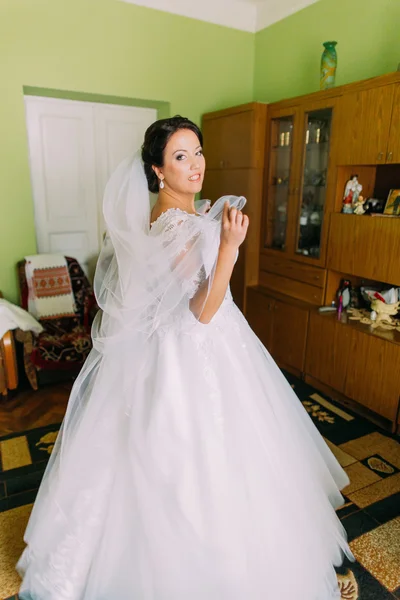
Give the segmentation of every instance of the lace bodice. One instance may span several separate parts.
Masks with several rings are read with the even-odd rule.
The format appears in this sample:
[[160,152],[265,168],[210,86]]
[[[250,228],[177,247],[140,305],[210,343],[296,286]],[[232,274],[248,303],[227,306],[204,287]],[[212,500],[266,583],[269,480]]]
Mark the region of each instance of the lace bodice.
[[[178,208],[169,208],[160,215],[151,225],[151,235],[162,235],[164,239],[163,242],[166,245],[172,242],[178,234],[179,229],[184,223],[193,222],[194,235],[204,236],[204,241],[206,245],[206,237],[202,226],[204,222],[199,215],[194,214],[190,214]],[[189,298],[193,297],[201,284],[205,280],[207,276],[205,267],[203,267],[192,274],[185,284],[185,290]],[[186,252],[189,248],[186,247],[181,249],[181,252]]]
[[[173,242],[178,233],[181,226],[185,224],[188,228],[193,228],[194,236],[201,236],[200,251],[202,253],[201,268],[192,274],[190,278],[185,282],[184,287],[187,298],[192,298],[195,294],[201,284],[210,274],[215,264],[219,247],[219,233],[215,235],[215,227],[220,228],[220,222],[214,222],[195,214],[190,214],[178,208],[170,208],[159,216],[151,225],[151,235],[158,235],[163,236],[163,244],[167,245]],[[229,285],[228,287],[223,302],[212,321],[215,325],[222,323],[227,313],[227,309],[233,305],[233,300]],[[187,252],[190,248],[180,248],[178,252],[183,253]],[[218,244],[216,246],[216,239],[218,240]],[[180,316],[176,315],[179,321]]]
[[159,215],[151,224],[150,228],[152,233],[158,234],[164,232],[173,231],[178,225],[187,220],[191,218],[201,218],[200,215],[195,214],[191,214],[179,208],[175,207],[171,207],[166,210]]

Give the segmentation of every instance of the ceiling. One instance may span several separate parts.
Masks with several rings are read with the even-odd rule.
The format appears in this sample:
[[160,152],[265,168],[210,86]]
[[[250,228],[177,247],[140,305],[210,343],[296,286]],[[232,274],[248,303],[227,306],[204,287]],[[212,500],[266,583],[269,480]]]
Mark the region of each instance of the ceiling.
[[200,20],[254,33],[320,0],[122,0],[122,1]]

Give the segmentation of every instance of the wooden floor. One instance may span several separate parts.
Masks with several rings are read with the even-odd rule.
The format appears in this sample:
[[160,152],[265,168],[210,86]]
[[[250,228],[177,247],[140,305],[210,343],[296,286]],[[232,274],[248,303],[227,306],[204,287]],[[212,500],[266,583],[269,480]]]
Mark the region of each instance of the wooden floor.
[[60,423],[63,419],[72,385],[72,382],[64,382],[56,384],[44,386],[37,391],[33,391],[27,387],[10,395],[5,399],[0,396],[0,437],[2,436],[56,423]]

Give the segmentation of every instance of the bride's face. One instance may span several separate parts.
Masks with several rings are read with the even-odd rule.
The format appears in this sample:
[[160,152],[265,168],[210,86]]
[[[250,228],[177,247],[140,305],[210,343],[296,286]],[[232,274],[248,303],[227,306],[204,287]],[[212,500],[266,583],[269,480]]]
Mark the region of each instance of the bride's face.
[[204,177],[205,167],[205,161],[199,139],[193,131],[186,129],[182,129],[174,133],[169,140],[164,151],[164,166],[156,170],[156,174],[164,180],[165,189],[183,195],[195,194],[201,191]]

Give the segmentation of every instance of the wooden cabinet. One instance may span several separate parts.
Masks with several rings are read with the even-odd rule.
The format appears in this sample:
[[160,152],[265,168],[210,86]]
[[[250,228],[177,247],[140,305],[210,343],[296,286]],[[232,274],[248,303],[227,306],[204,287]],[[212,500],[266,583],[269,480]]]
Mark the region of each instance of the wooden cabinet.
[[334,175],[331,160],[331,152],[335,139],[335,115],[336,97],[323,100],[311,99],[297,106],[282,109],[278,107],[269,110],[267,133],[268,165],[265,192],[262,230],[263,252],[271,256],[279,256],[316,266],[324,266],[328,229],[326,221],[326,214],[332,203],[333,198],[329,185]]
[[353,329],[352,331],[345,389],[345,395],[357,401],[369,409],[393,422],[396,421],[400,395],[400,346]]
[[398,172],[400,165],[400,73],[396,73],[266,105],[254,103],[205,115],[203,122],[207,167],[203,196],[213,200],[225,194],[244,195],[248,201],[245,211],[249,214],[251,223],[247,239],[241,250],[231,283],[235,300],[244,311],[252,327],[280,366],[306,377],[346,403],[353,401],[380,416],[393,422],[400,419],[396,414],[399,405],[400,339],[398,332],[371,329],[360,323],[317,312],[316,307],[331,302],[342,278],[350,279],[356,286],[376,281],[400,287],[400,219],[340,214],[345,184],[353,173],[358,173],[365,197],[385,198],[390,189],[400,187]]
[[292,368],[301,373],[304,371],[304,364],[307,334],[308,320],[309,312],[306,310],[297,306],[283,301],[275,300],[273,308],[272,341],[271,346],[271,352],[275,360],[282,366]]
[[270,109],[268,115],[267,141],[268,157],[267,175],[265,185],[265,192],[262,229],[263,247],[268,250],[270,255],[287,255],[293,246],[293,229],[296,201],[293,196],[298,195],[298,154],[295,150],[299,144],[299,116],[297,107],[291,107],[287,109]]
[[205,115],[203,121],[204,149],[207,167],[202,193],[202,197],[214,201],[224,195],[246,196],[247,202],[243,212],[249,216],[250,224],[245,242],[240,248],[239,257],[234,269],[231,281],[232,294],[237,305],[243,310],[245,306],[245,287],[258,284],[260,231],[264,169],[265,124],[266,120],[266,105],[257,102]]
[[384,164],[387,160],[388,146],[388,142],[391,120],[394,86],[382,86],[384,87],[373,88],[365,92],[368,96],[367,101],[367,112],[364,121],[363,148],[361,159],[361,164]]
[[400,163],[400,83],[395,86],[393,101],[393,108],[392,112],[390,133],[388,147],[387,159],[387,163]]
[[345,326],[337,326],[335,320],[315,312],[311,312],[310,317],[307,342],[307,348],[305,366],[305,372],[319,381],[340,392],[345,393],[346,374],[349,357],[350,347],[351,330]]
[[253,103],[234,108],[204,115],[202,127],[204,142],[204,151],[208,169],[262,168],[264,156],[265,119],[263,124],[262,114],[266,106],[258,103]]
[[247,292],[246,316],[253,330],[280,366],[299,375],[303,373],[308,322],[308,309],[289,298],[286,300],[274,298],[261,288],[254,288],[248,287]]
[[399,114],[400,84],[391,84],[344,94],[338,102],[338,131],[336,149],[336,162],[340,165],[363,165],[384,164],[399,161],[400,149],[399,135],[400,123]]
[[356,91],[343,95],[338,101],[338,108],[337,129],[338,133],[336,137],[335,154],[336,162],[342,165],[353,164],[357,165],[362,163],[363,140],[364,124],[367,112],[367,92],[363,91]]
[[374,333],[363,329],[362,325],[347,320],[346,316],[339,322],[335,314],[321,314],[311,311],[308,331],[305,374],[337,391],[380,416],[395,424],[400,398],[400,345],[397,341],[384,339],[384,333]]

